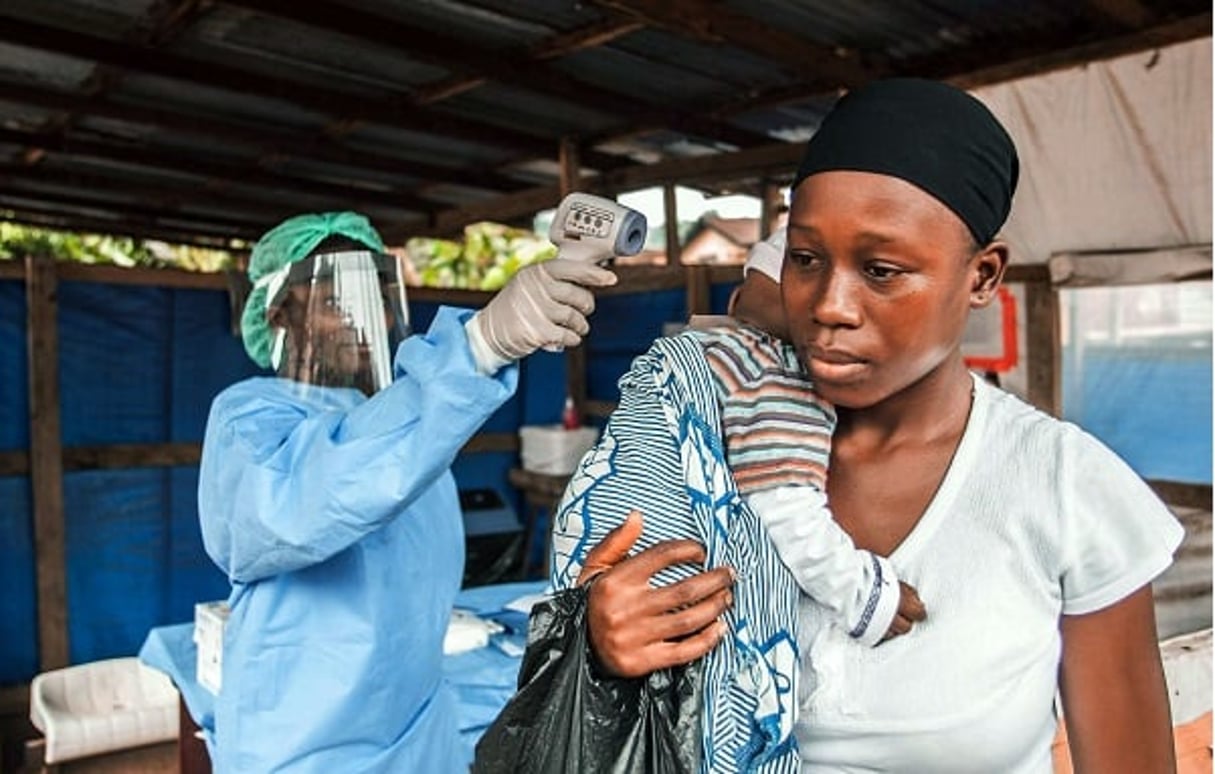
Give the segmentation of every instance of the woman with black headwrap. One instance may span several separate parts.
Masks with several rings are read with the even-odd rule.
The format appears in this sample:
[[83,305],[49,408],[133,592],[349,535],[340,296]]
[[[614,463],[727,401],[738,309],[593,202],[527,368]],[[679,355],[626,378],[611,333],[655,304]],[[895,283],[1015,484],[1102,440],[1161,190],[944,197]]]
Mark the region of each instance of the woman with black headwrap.
[[[1075,768],[1083,772],[1163,772],[1173,770],[1169,709],[1157,643],[1150,581],[1169,565],[1182,536],[1181,526],[1139,477],[1109,449],[1077,427],[1045,415],[969,373],[959,349],[969,312],[991,304],[1005,272],[1009,248],[997,237],[1009,211],[1018,176],[1017,152],[1008,134],[981,102],[950,86],[912,78],[871,83],[841,99],[812,139],[795,180],[781,290],[791,339],[822,397],[834,403],[839,415],[830,457],[828,494],[836,519],[858,546],[888,558],[900,576],[918,589],[929,617],[905,635],[872,650],[857,646],[807,597],[800,602],[797,635],[801,671],[795,725],[800,771],[1050,772],[1056,696],[1061,696]],[[624,560],[630,545],[618,532],[587,553],[586,565],[607,567],[590,589],[590,639],[604,670],[629,677],[697,657],[719,645],[723,627],[715,623],[682,630],[654,604],[648,576],[692,554],[660,544]],[[678,621],[704,621],[697,611],[719,609],[732,578],[717,569],[686,580]],[[748,579],[740,575],[731,592],[737,598]],[[708,727],[717,722],[710,707],[702,720]]]

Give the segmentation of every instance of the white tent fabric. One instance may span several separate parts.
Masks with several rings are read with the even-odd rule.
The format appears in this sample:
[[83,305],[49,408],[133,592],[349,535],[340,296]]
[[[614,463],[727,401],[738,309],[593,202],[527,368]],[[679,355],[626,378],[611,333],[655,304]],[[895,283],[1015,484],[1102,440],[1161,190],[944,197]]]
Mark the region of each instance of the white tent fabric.
[[[1013,263],[1046,263],[1054,254],[1124,253],[1131,250],[1155,250],[1211,244],[1212,226],[1212,50],[1210,37],[1158,49],[981,88],[973,92],[1000,117],[1016,141],[1021,161],[1021,176],[1010,219],[1002,233],[1011,242]],[[1176,274],[1173,266],[1159,276],[1164,282]],[[1146,281],[1141,271],[1135,281]]]

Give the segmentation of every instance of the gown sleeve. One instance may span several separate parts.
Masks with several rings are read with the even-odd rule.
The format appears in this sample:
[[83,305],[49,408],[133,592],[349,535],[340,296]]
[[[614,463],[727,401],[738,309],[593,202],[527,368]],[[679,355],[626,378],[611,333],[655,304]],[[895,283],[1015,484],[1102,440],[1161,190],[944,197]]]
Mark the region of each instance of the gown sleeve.
[[319,563],[339,552],[401,513],[449,468],[461,447],[493,412],[515,392],[518,367],[511,365],[490,376],[480,375],[472,358],[462,322],[471,312],[441,308],[428,332],[405,340],[396,351],[393,383],[367,400],[354,391],[312,387],[280,379],[256,378],[237,383],[216,397],[209,414],[200,470],[199,507],[205,549],[232,582],[249,582]]

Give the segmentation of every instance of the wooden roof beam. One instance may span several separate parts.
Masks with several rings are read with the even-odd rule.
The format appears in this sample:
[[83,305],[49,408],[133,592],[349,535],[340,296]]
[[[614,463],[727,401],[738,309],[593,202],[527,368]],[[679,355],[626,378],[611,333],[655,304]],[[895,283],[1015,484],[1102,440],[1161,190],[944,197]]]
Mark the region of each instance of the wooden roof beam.
[[[583,189],[610,196],[623,192],[656,186],[675,179],[684,184],[756,177],[768,177],[774,180],[791,179],[804,151],[804,143],[778,143],[741,151],[693,157],[635,166],[583,180]],[[508,220],[555,206],[560,198],[559,185],[537,187],[527,191],[441,212],[433,219],[436,233],[451,233],[468,223],[480,220]]]
[[137,25],[129,39],[153,47],[162,47],[170,43],[212,11],[214,7],[214,0],[157,0],[149,8],[147,12]]
[[1139,0],[1085,0],[1085,5],[1094,15],[1111,20],[1120,27],[1133,30],[1141,29],[1149,25],[1155,18],[1156,13]]
[[878,74],[877,70],[865,63],[857,51],[845,48],[821,45],[763,23],[748,15],[730,10],[722,4],[711,0],[591,0],[594,5],[614,10],[675,34],[710,43],[726,43],[749,51],[765,59],[776,61],[798,74],[805,82],[824,89],[855,86],[870,80]]
[[541,157],[550,156],[556,141],[450,115],[441,116],[417,110],[406,95],[386,95],[378,100],[355,97],[344,92],[246,71],[217,62],[202,61],[6,16],[0,14],[0,40],[11,44],[44,50],[128,70],[191,83],[196,83],[233,92],[283,100],[324,115],[346,117],[439,136],[459,139],[512,153],[526,153]]
[[909,63],[901,70],[929,77],[945,78],[959,87],[968,89],[1125,55],[1211,35],[1213,15],[1209,11],[1197,15],[1159,24],[1122,35],[1076,44],[1075,36],[1046,39],[1002,40],[1000,46],[993,46],[990,41],[981,43],[943,59],[937,58]]
[[[525,57],[537,61],[544,61],[569,55],[585,49],[600,46],[644,28],[644,24],[635,20],[607,19],[575,30],[548,37],[527,47]],[[453,96],[478,87],[489,81],[488,77],[458,75],[415,89],[415,102],[426,104]]]
[[[1039,37],[1025,40],[1001,40],[999,46],[986,41],[945,57],[917,60],[891,69],[888,75],[904,74],[943,78],[963,88],[971,88],[1032,75],[1173,44],[1211,35],[1212,17],[1209,12],[1162,23],[1137,31],[1077,46],[1074,37],[1044,40]],[[718,107],[715,113],[722,116],[736,115],[747,111],[803,101],[810,98],[832,96],[834,91],[817,89],[803,83],[780,87]],[[614,138],[606,135],[588,140],[592,142],[605,142]]]
[[542,61],[563,57],[587,49],[599,47],[644,28],[646,24],[635,19],[617,18],[608,18],[599,22],[595,22],[565,33],[560,33],[546,38],[533,44],[527,48],[527,57],[537,61]]
[[[762,135],[722,123],[641,105],[622,94],[547,68],[525,56],[500,56],[479,52],[459,39],[393,19],[324,0],[301,3],[296,0],[223,0],[225,3],[374,43],[451,71],[476,78],[478,82],[498,81],[577,104],[592,104],[603,112],[619,116],[629,124],[650,127],[667,127],[677,123],[701,136],[742,147],[751,147],[769,141]],[[442,81],[439,90],[425,91],[419,102],[429,105],[455,94],[450,85]]]

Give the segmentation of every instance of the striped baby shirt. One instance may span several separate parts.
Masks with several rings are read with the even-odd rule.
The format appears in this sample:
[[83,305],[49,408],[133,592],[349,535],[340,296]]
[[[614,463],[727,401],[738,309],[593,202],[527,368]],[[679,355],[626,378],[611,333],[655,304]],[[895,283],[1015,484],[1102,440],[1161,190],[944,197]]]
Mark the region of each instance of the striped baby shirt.
[[713,373],[722,407],[722,428],[733,478],[741,492],[750,493],[786,486],[811,486],[824,492],[833,429],[837,418],[833,407],[814,392],[808,375],[792,346],[749,325],[715,327],[699,332],[708,365]]

